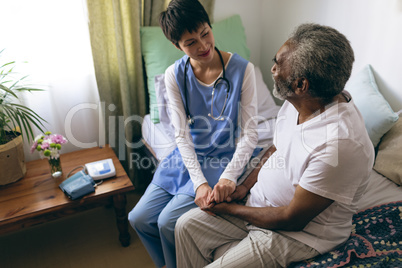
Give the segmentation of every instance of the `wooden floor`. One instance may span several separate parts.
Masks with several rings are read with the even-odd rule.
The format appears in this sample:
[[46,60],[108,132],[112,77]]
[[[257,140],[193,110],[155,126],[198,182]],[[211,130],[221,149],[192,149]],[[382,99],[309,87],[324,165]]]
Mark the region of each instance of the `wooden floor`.
[[[87,267],[105,268],[120,267],[118,268],[133,267],[143,268],[155,267],[152,261],[135,232],[130,226],[131,242],[129,247],[123,248],[118,239],[118,232],[115,221],[114,208],[100,207],[68,217],[18,231],[13,233],[0,236],[0,267],[15,268],[82,268]],[[127,193],[127,211],[131,210],[139,198],[139,194]]]

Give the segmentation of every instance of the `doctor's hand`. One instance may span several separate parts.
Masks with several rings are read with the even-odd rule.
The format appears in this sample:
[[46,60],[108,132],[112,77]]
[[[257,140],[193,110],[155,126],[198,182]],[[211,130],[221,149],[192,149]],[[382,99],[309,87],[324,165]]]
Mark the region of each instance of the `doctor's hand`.
[[212,193],[212,188],[207,184],[209,183],[205,183],[203,184],[202,184],[197,188],[196,193],[195,202],[197,206],[201,208],[205,207],[209,204],[208,201],[208,196],[209,198],[211,191]]
[[222,178],[219,181],[214,187],[214,188],[210,194],[209,199],[209,204],[213,202],[217,203],[221,203],[222,202],[227,201],[228,197],[235,191],[236,187],[236,183],[230,180]]

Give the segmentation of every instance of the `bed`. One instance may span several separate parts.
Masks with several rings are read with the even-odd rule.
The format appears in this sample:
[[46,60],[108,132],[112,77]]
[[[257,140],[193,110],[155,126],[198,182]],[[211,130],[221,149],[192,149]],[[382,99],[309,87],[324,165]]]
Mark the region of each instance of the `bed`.
[[[370,175],[368,187],[365,194],[359,203],[359,211],[354,215],[351,236],[346,242],[330,252],[312,259],[297,263],[293,263],[290,267],[402,267],[402,190],[400,186],[402,182],[402,121],[398,120],[401,112],[395,113],[381,94],[375,81],[371,66],[367,65],[360,71],[353,74],[346,86],[346,90],[350,92],[356,105],[362,114],[371,140],[376,150],[376,161]],[[158,161],[162,160],[176,147],[169,112],[166,108],[168,102],[163,81],[163,73],[166,68],[182,55],[175,49],[166,53],[166,44],[163,44],[161,33],[155,27],[148,27],[141,30],[143,52],[151,105],[150,114],[144,117],[142,128],[143,141],[151,155]],[[256,66],[255,70],[256,76],[259,121],[258,125],[259,147],[267,148],[272,144],[276,115],[280,108],[274,101],[268,88],[264,81],[260,68]],[[249,51],[246,44],[244,30],[239,16],[235,16],[223,21],[213,24],[214,34],[220,47],[227,51],[238,53],[244,57],[249,59]],[[158,49],[164,51],[164,55],[171,58],[166,60],[154,55]],[[215,251],[215,257],[219,257],[228,247],[221,247]],[[237,40],[230,40],[227,45],[220,38],[227,38],[232,35],[236,35]],[[252,170],[248,169],[239,181],[243,180]],[[232,43],[236,43],[236,47],[231,47]],[[225,33],[220,36],[220,30]]]

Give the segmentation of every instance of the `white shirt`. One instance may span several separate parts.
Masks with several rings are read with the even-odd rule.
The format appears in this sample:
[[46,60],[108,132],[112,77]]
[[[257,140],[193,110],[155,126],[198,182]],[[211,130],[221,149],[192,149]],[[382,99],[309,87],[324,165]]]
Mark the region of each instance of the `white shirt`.
[[[245,71],[241,93],[241,112],[240,116],[241,120],[240,124],[241,130],[240,136],[236,142],[236,149],[232,159],[229,163],[220,177],[220,179],[224,178],[232,181],[236,183],[243,170],[254,150],[258,141],[257,126],[257,104],[256,83],[254,69],[254,65],[249,62]],[[175,140],[185,165],[189,173],[191,179],[194,185],[194,192],[202,184],[208,182],[201,170],[194,147],[185,114],[185,111],[178,85],[175,78],[174,64],[167,68],[165,72],[165,82],[168,99],[168,107],[171,108],[172,123],[175,130]],[[199,83],[205,86],[212,87],[215,81],[208,85],[198,80]],[[231,54],[225,68],[230,64]],[[221,74],[217,78],[223,76]]]
[[259,173],[257,182],[252,189],[247,205],[255,207],[277,206],[287,206],[293,198],[296,189],[298,185],[306,190],[334,201],[330,206],[317,216],[300,232],[280,232],[316,249],[321,253],[325,253],[347,240],[350,234],[352,225],[352,217],[357,209],[357,203],[363,194],[368,182],[369,174],[374,162],[374,150],[369,138],[361,115],[352,100],[348,103],[336,104],[317,116],[301,124],[297,124],[298,120],[298,113],[292,104],[286,101],[279,112],[274,139],[277,150],[267,161]]

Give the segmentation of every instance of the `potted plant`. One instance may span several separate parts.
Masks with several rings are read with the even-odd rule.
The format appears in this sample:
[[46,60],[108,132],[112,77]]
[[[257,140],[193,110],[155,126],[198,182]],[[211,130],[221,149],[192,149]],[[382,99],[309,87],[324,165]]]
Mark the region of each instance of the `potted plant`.
[[20,93],[26,91],[42,91],[42,89],[33,88],[25,85],[23,83],[27,76],[21,76],[13,71],[16,65],[15,61],[5,63],[1,63],[1,57],[4,49],[0,51],[0,172],[0,185],[8,184],[16,181],[22,178],[26,174],[25,160],[23,148],[23,141],[22,136],[24,136],[29,140],[35,138],[32,129],[32,125],[36,126],[39,130],[43,131],[41,127],[45,120],[31,109],[19,103]]

